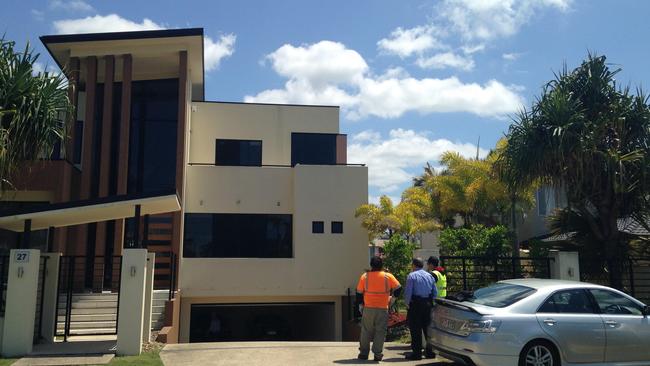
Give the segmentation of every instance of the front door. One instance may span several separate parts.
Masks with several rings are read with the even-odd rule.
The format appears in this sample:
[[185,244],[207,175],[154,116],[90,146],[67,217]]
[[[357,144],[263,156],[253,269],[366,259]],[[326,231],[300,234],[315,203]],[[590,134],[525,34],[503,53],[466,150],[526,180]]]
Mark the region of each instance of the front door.
[[608,290],[593,289],[589,291],[594,297],[598,306],[605,325],[607,341],[606,354],[606,362],[619,362],[650,361],[650,328],[649,319],[642,314],[642,306],[624,295]]
[[564,359],[569,363],[600,363],[604,361],[606,341],[604,325],[602,320],[595,310],[587,293],[581,289],[573,289],[559,291],[550,296],[538,311],[537,316],[538,321],[543,330],[552,338],[559,347]]

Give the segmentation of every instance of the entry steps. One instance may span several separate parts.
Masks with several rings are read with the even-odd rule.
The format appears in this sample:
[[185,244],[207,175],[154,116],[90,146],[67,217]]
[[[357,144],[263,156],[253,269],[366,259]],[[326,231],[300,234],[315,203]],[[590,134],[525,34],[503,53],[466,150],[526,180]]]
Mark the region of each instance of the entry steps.
[[[106,292],[104,293],[76,293],[72,294],[70,326],[70,335],[85,335],[110,334],[115,333],[116,329],[118,305],[118,294]],[[155,290],[152,297],[152,321],[151,328],[154,332],[160,330],[164,324],[164,316],[165,304],[168,299],[169,294],[169,290]],[[64,294],[59,294],[59,302],[57,324],[57,334],[62,334],[65,328],[66,302],[67,296]]]

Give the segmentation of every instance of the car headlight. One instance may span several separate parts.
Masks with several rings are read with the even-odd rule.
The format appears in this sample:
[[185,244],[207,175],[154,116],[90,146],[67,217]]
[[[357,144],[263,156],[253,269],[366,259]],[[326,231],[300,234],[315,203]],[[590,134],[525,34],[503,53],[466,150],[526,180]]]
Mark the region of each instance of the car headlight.
[[468,333],[495,333],[498,329],[501,323],[500,321],[490,320],[476,320],[472,321],[466,321],[461,327],[460,331]]

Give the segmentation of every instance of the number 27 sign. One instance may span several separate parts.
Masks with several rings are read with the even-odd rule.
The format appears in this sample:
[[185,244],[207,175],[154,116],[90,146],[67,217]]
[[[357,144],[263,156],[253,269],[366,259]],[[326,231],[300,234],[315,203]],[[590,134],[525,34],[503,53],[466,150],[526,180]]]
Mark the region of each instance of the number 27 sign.
[[30,252],[28,251],[16,251],[15,254],[15,262],[22,263],[28,263],[30,258]]

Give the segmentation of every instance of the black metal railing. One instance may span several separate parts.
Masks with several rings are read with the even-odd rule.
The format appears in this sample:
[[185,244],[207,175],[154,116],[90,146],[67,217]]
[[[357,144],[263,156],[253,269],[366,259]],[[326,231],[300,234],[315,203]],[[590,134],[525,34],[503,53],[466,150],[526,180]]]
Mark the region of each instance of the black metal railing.
[[9,256],[0,256],[0,317],[4,317],[5,313],[8,278]]
[[39,264],[39,275],[37,287],[37,298],[35,319],[34,328],[34,337],[33,335],[34,342],[38,341],[41,337],[42,331],[43,307],[44,305],[43,301],[46,287],[45,282],[47,273],[47,269],[48,261],[49,257],[41,256]]
[[[117,326],[119,318],[119,308],[122,262],[122,256],[101,256],[88,258],[84,256],[62,256],[60,260],[58,279],[58,288],[56,306],[55,335],[64,337],[65,342],[70,335],[73,315],[77,315],[72,307],[74,294],[84,293],[91,294],[111,293],[117,295],[117,300],[114,306],[116,315],[115,330],[96,332],[97,333],[85,332],[85,334],[101,335],[108,334],[117,334]],[[86,275],[88,265],[92,266],[92,275],[90,283]],[[110,279],[106,277],[105,272],[110,272]],[[58,326],[62,323],[63,329]]]
[[447,277],[447,286],[448,294],[452,294],[457,292],[477,289],[505,279],[522,278],[551,278],[551,264],[552,258],[510,257],[487,257],[465,256],[440,256],[441,264],[445,269]]
[[650,257],[630,257],[620,261],[605,260],[597,261],[590,259],[581,257],[580,263],[581,275],[581,280],[587,282],[593,283],[616,288],[646,303],[650,303]]

